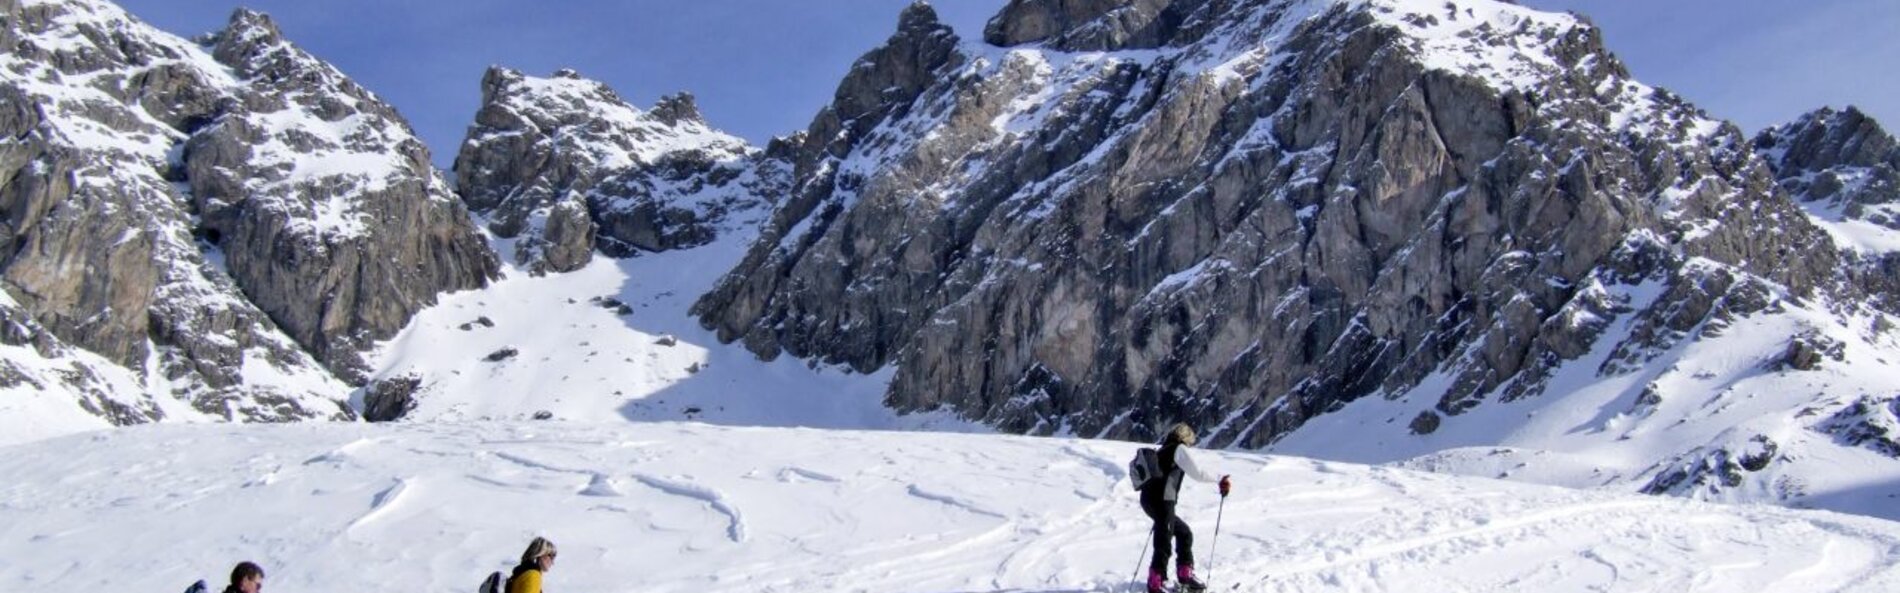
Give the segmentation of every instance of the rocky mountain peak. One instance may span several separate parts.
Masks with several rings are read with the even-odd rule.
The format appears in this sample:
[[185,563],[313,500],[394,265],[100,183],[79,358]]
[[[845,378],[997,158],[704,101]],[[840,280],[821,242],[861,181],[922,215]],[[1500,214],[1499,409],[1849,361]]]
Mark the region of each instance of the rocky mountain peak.
[[223,33],[227,36],[242,39],[247,39],[254,43],[268,44],[282,41],[281,29],[269,15],[249,8],[237,8],[229,18]]
[[1865,292],[1877,306],[1886,311],[1900,311],[1900,237],[1900,143],[1875,120],[1851,106],[1841,110],[1823,108],[1758,134],[1752,145],[1773,170],[1779,186],[1808,211],[1809,217],[1827,231],[1833,243],[1845,252],[1852,285]]
[[504,92],[526,76],[520,71],[498,65],[490,65],[484,72],[481,83],[482,99],[484,104],[495,101]]
[[[267,53],[286,44],[281,31],[273,20],[266,14],[245,8],[241,8],[234,11],[223,30],[213,34],[211,45],[213,55],[219,62],[239,68],[250,64]],[[239,74],[246,77],[252,74],[241,69]]]
[[[1182,0],[1170,1],[1016,0],[991,24],[985,40],[1010,48],[958,46],[904,28],[860,60],[807,132],[790,193],[741,264],[694,306],[704,325],[768,358],[785,353],[869,372],[894,368],[886,402],[902,411],[947,410],[1012,431],[1148,439],[1174,420],[1201,425],[1213,445],[1270,446],[1319,418],[1357,405],[1382,443],[1426,442],[1432,433],[1473,434],[1475,423],[1516,412],[1507,403],[1566,397],[1582,382],[1645,381],[1671,373],[1682,351],[1745,319],[1794,311],[1842,278],[1826,236],[1782,196],[1740,132],[1665,91],[1634,81],[1587,21],[1488,0]],[[1799,346],[1801,365],[1829,359]],[[1764,348],[1763,359],[1786,355],[1784,341]]]
[[928,34],[942,25],[940,19],[933,6],[927,0],[915,0],[900,12],[898,26],[899,32],[908,32]]
[[1754,144],[1782,176],[1806,174],[1838,168],[1900,169],[1900,145],[1877,121],[1851,105],[1842,110],[1825,107],[1805,115],[1793,122],[1764,131],[1756,137]]
[[5,240],[23,248],[0,258],[8,298],[0,308],[17,308],[51,339],[91,351],[116,368],[94,370],[102,377],[133,376],[118,405],[85,404],[117,423],[149,421],[188,412],[229,419],[270,420],[349,416],[347,383],[361,378],[365,345],[389,336],[442,291],[481,286],[495,271],[495,262],[400,116],[324,62],[297,49],[264,14],[237,10],[227,27],[200,45],[152,28],[107,2],[77,1],[8,3],[21,17],[4,23],[15,49],[0,55],[0,95],[34,108],[31,117],[0,117],[7,146],[0,148],[0,205],[30,215],[9,220]]
[[860,57],[836,89],[832,103],[818,114],[808,128],[796,163],[799,168],[809,167],[826,154],[841,154],[893,113],[904,111],[946,69],[964,58],[957,50],[959,39],[952,28],[940,21],[934,9],[927,2],[919,1],[908,5],[900,15],[897,29],[881,46]]
[[[514,260],[535,273],[569,271],[586,264],[596,250],[619,256],[642,250],[660,250],[709,241],[727,211],[751,208],[729,187],[755,151],[742,140],[713,129],[701,118],[692,95],[684,93],[664,97],[650,112],[636,109],[605,84],[580,77],[570,70],[543,79],[495,66],[483,76],[483,104],[453,167],[462,197],[474,211],[486,217],[490,229],[502,237],[518,238]],[[721,188],[712,199],[699,192],[715,186]],[[697,197],[674,196],[682,190]]]
[[682,91],[669,95],[663,96],[649,112],[652,116],[666,125],[675,126],[684,123],[691,123],[706,124],[697,106],[696,99],[691,93]]
[[1753,140],[1754,149],[1767,159],[1782,187],[1804,204],[1850,248],[1882,252],[1900,250],[1900,234],[1890,240],[1877,238],[1885,232],[1859,232],[1851,222],[1864,222],[1900,233],[1900,143],[1875,120],[1851,106],[1843,110],[1824,108],[1805,115],[1796,121],[1763,131]]

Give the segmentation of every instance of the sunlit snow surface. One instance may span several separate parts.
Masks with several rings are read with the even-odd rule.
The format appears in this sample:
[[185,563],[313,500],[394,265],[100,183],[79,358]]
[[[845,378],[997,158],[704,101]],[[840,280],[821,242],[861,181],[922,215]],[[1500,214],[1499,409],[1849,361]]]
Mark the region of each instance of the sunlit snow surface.
[[[620,261],[602,257],[577,272],[536,277],[514,270],[488,289],[448,295],[441,304],[421,313],[401,335],[381,347],[381,377],[421,374],[425,379],[418,406],[408,420],[523,419],[543,410],[562,420],[696,420],[725,425],[961,430],[978,430],[976,426],[933,413],[901,417],[881,404],[890,371],[865,376],[784,356],[765,362],[739,344],[721,344],[688,314],[689,307],[741,255],[752,234],[735,232],[714,243],[694,249],[645,254]],[[517,350],[515,357],[490,362],[488,356],[507,347]],[[596,297],[608,297],[628,307],[625,315]]]
[[[267,568],[269,591],[471,591],[488,571],[503,570],[535,534],[554,539],[561,551],[546,587],[562,592],[846,592],[1104,591],[1128,589],[1149,527],[1122,475],[1132,444],[1021,437],[622,423],[506,422],[421,424],[159,425],[64,437],[0,451],[0,591],[179,591],[195,579],[222,576],[236,560],[253,559]],[[1892,591],[1900,584],[1900,524],[1855,516],[1603,493],[1278,457],[1202,451],[1200,465],[1235,477],[1236,489],[1223,508],[1211,486],[1195,483],[1185,493],[1180,513],[1197,529],[1201,572],[1221,591]]]

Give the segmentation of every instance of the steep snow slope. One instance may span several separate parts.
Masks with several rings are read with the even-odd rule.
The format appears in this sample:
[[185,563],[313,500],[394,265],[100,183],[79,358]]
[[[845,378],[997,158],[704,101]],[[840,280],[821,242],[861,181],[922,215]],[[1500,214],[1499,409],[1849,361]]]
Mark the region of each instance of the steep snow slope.
[[[1875,318],[1839,318],[1826,302],[1749,317],[1722,328],[1706,328],[1703,339],[1684,343],[1608,377],[1598,369],[1620,365],[1607,345],[1617,343],[1639,325],[1637,318],[1616,319],[1594,351],[1555,370],[1548,389],[1565,396],[1504,400],[1443,421],[1431,430],[1403,429],[1430,410],[1447,378],[1442,374],[1393,399],[1365,398],[1318,418],[1271,447],[1273,452],[1363,463],[1395,463],[1414,468],[1570,486],[1677,494],[1702,499],[1814,507],[1900,519],[1900,471],[1891,459],[1898,451],[1881,447],[1893,437],[1892,378],[1900,375],[1896,336],[1874,330]],[[1816,353],[1815,369],[1793,367],[1788,335],[1799,335]],[[1853,435],[1871,430],[1888,437],[1858,439]],[[1864,408],[1864,418],[1839,412]],[[1636,292],[1635,301],[1656,298]]]
[[[754,234],[742,225],[722,231],[721,238],[707,245],[616,260],[601,257],[572,273],[537,275],[510,266],[505,278],[486,290],[451,294],[441,305],[422,313],[400,336],[379,346],[380,378],[412,376],[423,380],[416,408],[405,418],[416,421],[486,418],[521,419],[546,410],[557,418],[597,421],[615,418],[642,421],[689,419],[731,425],[955,430],[988,430],[938,413],[901,416],[881,404],[889,373],[857,374],[840,367],[812,365],[788,356],[765,362],[737,345],[721,344],[687,315],[685,309],[734,263]],[[517,354],[494,362],[488,357],[511,347]],[[509,250],[504,240],[497,251]]]
[[[1117,590],[1128,585],[1148,529],[1121,470],[1133,444],[1039,438],[722,428],[693,424],[593,425],[552,422],[411,425],[153,426],[71,437],[5,449],[0,467],[0,589],[43,591],[171,591],[222,573],[240,558],[262,562],[272,591],[468,591],[490,570],[504,570],[532,535],[550,536],[562,550],[547,583],[548,590],[582,592],[1034,591],[1063,592]],[[1197,528],[1201,572],[1223,591],[1886,591],[1900,587],[1900,524],[1863,517],[1597,493],[1279,457],[1201,452],[1201,464],[1235,477],[1237,491],[1222,505],[1210,487],[1198,484],[1186,491],[1181,512]]]

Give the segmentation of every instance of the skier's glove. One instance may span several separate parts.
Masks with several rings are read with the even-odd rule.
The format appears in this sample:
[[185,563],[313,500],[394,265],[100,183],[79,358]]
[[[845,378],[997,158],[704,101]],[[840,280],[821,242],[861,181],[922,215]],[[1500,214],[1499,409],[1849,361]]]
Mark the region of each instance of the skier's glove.
[[1221,496],[1225,497],[1229,495],[1231,488],[1230,476],[1224,475],[1219,480],[1218,488]]

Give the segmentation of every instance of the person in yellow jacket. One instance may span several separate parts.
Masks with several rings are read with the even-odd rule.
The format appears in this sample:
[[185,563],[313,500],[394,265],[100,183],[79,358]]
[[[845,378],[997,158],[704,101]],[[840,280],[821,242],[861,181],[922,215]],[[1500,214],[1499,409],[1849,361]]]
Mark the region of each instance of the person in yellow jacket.
[[535,537],[523,553],[520,564],[514,568],[505,588],[506,593],[542,593],[542,578],[544,573],[551,569],[556,557],[556,546],[550,541],[541,537]]

